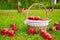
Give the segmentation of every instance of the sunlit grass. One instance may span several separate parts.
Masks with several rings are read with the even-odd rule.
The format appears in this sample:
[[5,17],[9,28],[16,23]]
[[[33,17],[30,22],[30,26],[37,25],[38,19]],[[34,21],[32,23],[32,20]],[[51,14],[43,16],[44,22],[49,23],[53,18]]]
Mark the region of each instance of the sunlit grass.
[[[16,24],[18,28],[17,32],[16,30],[16,34],[13,38],[6,36],[8,35],[1,35],[0,33],[0,40],[44,40],[44,38],[43,37],[38,34],[40,33],[32,35],[31,35],[27,33],[27,29],[28,29],[26,25],[25,26],[24,22],[26,18],[26,14],[24,13],[18,13],[17,10],[11,10],[13,11],[7,10],[2,10],[0,13],[0,30],[5,27],[9,28],[10,29],[11,29],[10,26],[11,23],[16,23]],[[58,21],[59,23],[60,21],[60,10],[56,9],[52,12],[50,11],[48,11],[49,17],[48,15],[49,20],[52,19],[49,24],[47,29],[49,29],[49,27],[54,26],[54,22]],[[42,17],[43,19],[47,18],[45,17],[45,13],[44,10],[31,10],[29,14],[30,16],[32,14],[37,16],[37,15]],[[53,32],[51,31],[47,31],[52,34],[53,38],[53,40],[60,40],[60,31]]]

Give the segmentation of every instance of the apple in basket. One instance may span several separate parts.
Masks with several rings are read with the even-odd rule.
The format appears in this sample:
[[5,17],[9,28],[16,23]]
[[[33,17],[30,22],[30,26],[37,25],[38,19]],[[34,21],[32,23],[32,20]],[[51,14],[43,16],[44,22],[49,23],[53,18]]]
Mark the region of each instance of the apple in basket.
[[14,36],[15,34],[14,30],[8,30],[7,33],[8,36]]
[[15,23],[12,23],[11,26],[12,30],[17,30],[18,29]]
[[35,16],[30,16],[29,15],[28,20],[35,20]]
[[28,31],[29,34],[34,34],[35,30],[33,28],[29,28]]
[[35,20],[41,20],[43,19],[39,16],[37,16],[36,15]]
[[1,31],[2,36],[3,35],[7,33],[8,29],[9,28],[3,28]]

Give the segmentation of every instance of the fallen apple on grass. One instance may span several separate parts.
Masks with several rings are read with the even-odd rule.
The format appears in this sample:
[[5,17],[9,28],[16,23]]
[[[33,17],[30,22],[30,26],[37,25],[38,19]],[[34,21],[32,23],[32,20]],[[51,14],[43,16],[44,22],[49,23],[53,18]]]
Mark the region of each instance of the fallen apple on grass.
[[52,27],[50,27],[51,32],[52,31],[56,31],[56,27],[54,26]]
[[13,23],[9,26],[14,27],[17,25],[14,23]]
[[16,27],[12,27],[12,30],[16,30],[15,31],[19,29]]
[[60,22],[55,22],[56,30],[60,30]]
[[55,22],[54,25],[58,26],[59,24],[60,26],[60,22]]
[[15,23],[12,23],[11,26],[12,30],[18,30],[18,29]]
[[52,40],[52,35],[47,32],[48,31],[42,30],[40,33],[40,35],[44,37],[44,38],[48,40]]
[[60,26],[58,26],[57,25],[56,30],[60,30]]
[[41,36],[43,36],[48,32],[46,30],[42,30],[40,33]]
[[29,34],[34,34],[35,32],[36,31],[32,28],[29,28],[28,31]]
[[18,29],[15,23],[13,23],[10,25],[12,29],[10,30],[7,29],[9,28],[3,28],[1,31],[2,36],[3,35],[6,34],[9,36],[14,36],[15,34],[15,30],[17,30]]
[[47,32],[44,36],[44,38],[49,39],[47,40],[52,40],[52,35],[48,33]]
[[8,29],[9,28],[4,28],[1,30],[1,34],[4,35],[7,33]]
[[14,36],[15,34],[14,30],[8,30],[7,35],[10,36]]

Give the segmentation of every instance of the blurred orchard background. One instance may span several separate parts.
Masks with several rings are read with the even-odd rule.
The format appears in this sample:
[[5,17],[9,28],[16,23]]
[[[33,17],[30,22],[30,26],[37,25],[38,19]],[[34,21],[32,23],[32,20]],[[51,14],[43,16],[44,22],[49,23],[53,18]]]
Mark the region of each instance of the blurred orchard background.
[[[56,9],[60,9],[60,0],[0,0],[0,9],[18,9],[18,5],[19,6],[22,8],[28,8],[31,4],[36,3],[44,3],[42,4],[46,5],[47,8],[51,8],[49,7],[52,6]],[[35,7],[36,9],[38,8],[36,7]]]

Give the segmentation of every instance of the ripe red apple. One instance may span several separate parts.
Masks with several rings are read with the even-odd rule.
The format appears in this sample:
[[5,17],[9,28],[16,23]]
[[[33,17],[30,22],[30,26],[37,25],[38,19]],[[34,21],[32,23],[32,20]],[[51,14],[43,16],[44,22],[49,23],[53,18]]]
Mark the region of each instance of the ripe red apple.
[[10,36],[14,36],[15,34],[14,30],[8,30],[7,35]]
[[16,30],[15,31],[19,29],[16,27],[12,27],[12,30]]
[[48,36],[48,40],[52,40],[52,35],[50,34],[46,35]]
[[18,29],[15,23],[13,23],[12,22],[11,27],[13,30],[17,30]]
[[33,28],[29,28],[28,31],[29,34],[34,34],[35,30]]
[[60,30],[60,22],[55,22],[56,28],[56,30]]
[[56,25],[60,23],[56,22],[53,24]]
[[56,27],[57,26],[60,26],[60,22],[55,22]]
[[55,31],[55,27],[50,27],[51,32],[52,31]]
[[56,30],[60,30],[60,26],[56,26]]
[[47,40],[52,40],[52,35],[48,33],[45,33],[44,38],[49,39]]
[[41,20],[43,19],[39,16],[37,16],[36,15],[35,20]]
[[3,28],[1,32],[2,35],[6,34],[8,30],[8,28]]
[[27,20],[35,20],[35,16],[31,16],[27,18],[29,19]]
[[16,25],[17,24],[13,23],[12,22],[11,27],[16,27]]
[[48,32],[46,30],[42,30],[40,33],[41,36],[43,36]]

